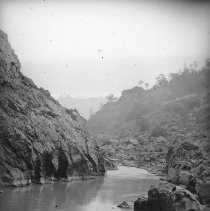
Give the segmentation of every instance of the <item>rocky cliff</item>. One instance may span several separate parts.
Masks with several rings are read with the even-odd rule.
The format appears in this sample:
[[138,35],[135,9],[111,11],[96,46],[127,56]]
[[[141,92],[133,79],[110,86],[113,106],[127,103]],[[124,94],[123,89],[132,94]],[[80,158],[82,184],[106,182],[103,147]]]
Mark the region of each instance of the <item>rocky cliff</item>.
[[180,144],[170,147],[166,158],[167,166],[166,164],[167,173],[167,177],[168,181],[174,184],[179,185],[185,186],[187,190],[195,194],[197,194],[202,204],[210,204],[210,156],[209,158],[210,150],[210,146],[207,139],[207,143],[203,145],[204,146],[187,142],[184,142]]
[[15,54],[8,41],[7,35],[0,30],[0,185],[16,185],[14,186],[25,185],[34,182],[39,183],[50,182],[56,180],[70,180],[75,177],[82,177],[101,174],[105,172],[103,156],[96,142],[87,132],[85,119],[81,117],[77,111],[63,108],[56,100],[51,97],[49,91],[37,87],[32,80],[23,75],[20,71],[21,67],[18,57]]

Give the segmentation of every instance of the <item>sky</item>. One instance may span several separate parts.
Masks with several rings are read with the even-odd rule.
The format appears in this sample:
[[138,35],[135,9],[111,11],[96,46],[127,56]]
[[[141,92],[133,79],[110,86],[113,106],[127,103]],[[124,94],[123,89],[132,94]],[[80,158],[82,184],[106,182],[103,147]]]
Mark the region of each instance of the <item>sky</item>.
[[22,67],[21,71],[39,86],[49,90],[54,97],[69,94],[73,96],[106,96],[112,92],[118,97],[122,90],[131,88],[138,85],[138,81],[143,80],[151,85],[155,83],[155,78],[161,73],[168,75],[169,73],[179,71],[185,64],[189,64],[195,60],[202,66],[209,55],[209,49],[210,5],[208,1],[172,0],[100,0],[74,0],[65,1],[41,0],[16,1],[12,0],[0,0],[0,28],[8,34],[9,40],[20,60]]

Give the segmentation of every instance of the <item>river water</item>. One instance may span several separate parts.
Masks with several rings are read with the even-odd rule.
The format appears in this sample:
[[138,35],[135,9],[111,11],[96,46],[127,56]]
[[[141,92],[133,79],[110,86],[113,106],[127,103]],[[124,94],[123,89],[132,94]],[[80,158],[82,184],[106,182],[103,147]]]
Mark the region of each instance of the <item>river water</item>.
[[93,180],[79,181],[75,181],[68,183],[59,183],[40,185],[32,185],[25,187],[7,189],[4,193],[0,195],[0,211],[105,211],[122,210],[116,206],[123,201],[128,201],[132,202],[140,196],[146,195],[148,188],[152,185],[156,185],[160,182],[159,178],[149,173],[145,170],[132,167],[119,166],[119,169],[115,171],[108,171],[106,175]]

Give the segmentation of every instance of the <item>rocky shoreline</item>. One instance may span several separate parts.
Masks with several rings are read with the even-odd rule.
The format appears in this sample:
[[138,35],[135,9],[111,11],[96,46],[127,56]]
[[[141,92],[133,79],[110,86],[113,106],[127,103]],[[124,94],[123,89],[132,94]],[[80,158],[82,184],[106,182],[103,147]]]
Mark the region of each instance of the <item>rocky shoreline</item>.
[[188,210],[194,211],[192,210],[197,211],[202,210],[202,207],[195,195],[188,191],[184,188],[180,186],[176,186],[170,183],[159,183],[161,184],[157,187],[151,187],[148,192],[148,197],[146,198],[147,197],[138,198],[134,203],[134,211],[190,211]]
[[204,204],[203,202],[197,193],[193,193],[188,190],[186,186],[180,184],[176,185],[172,183],[167,181],[167,175],[165,175],[165,178],[160,177],[161,182],[160,182],[159,186],[151,186],[149,190],[148,189],[148,194],[144,196],[139,198],[132,204],[132,202],[128,201],[124,201],[117,206],[117,207],[127,209],[134,209],[134,211],[210,211],[210,204],[208,200],[206,200]]
[[166,156],[166,172],[165,176],[160,179],[164,181],[157,187],[151,187],[148,193],[148,197],[145,197],[137,199],[134,204],[134,211],[187,211],[192,210],[196,211],[205,210],[210,210],[210,178],[208,150],[208,145],[205,145],[205,149],[203,149],[194,144],[187,142],[183,142],[183,143],[170,147]]
[[[169,147],[167,152],[165,155],[165,166],[163,166],[164,171],[159,171],[159,169],[154,166],[152,168],[145,165],[135,165],[131,162],[124,162],[126,166],[141,168],[146,170],[151,173],[160,177],[161,182],[159,187],[152,187],[148,192],[148,197],[140,198],[136,201],[134,206],[136,211],[156,211],[160,210],[175,211],[182,211],[193,210],[197,211],[204,210],[209,210],[208,206],[210,205],[210,184],[209,151],[209,146],[208,141],[200,143],[195,142],[184,141]],[[162,208],[159,208],[152,204],[161,204]],[[166,203],[163,203],[166,198],[169,202],[170,206]],[[126,207],[126,202],[121,205]],[[154,192],[153,197],[149,194]],[[160,198],[161,197],[165,199]]]
[[101,148],[107,152],[110,157],[116,158],[116,162],[121,165],[140,168],[144,169],[151,173],[160,177],[160,180],[172,186],[176,185],[178,188],[179,186],[184,190],[189,191],[194,194],[200,205],[208,205],[210,198],[210,164],[209,151],[208,135],[202,135],[198,133],[195,138],[190,139],[186,137],[181,139],[177,137],[173,139],[169,137],[169,141],[165,138],[161,137],[155,137],[149,138],[146,136],[140,135],[137,139],[130,137],[124,138],[118,141],[117,139],[108,137],[108,136],[101,137]]

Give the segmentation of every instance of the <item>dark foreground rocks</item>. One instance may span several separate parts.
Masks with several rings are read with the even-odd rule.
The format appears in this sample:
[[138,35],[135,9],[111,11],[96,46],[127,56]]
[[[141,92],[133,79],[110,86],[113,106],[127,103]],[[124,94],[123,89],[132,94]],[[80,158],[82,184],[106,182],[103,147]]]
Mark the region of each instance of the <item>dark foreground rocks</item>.
[[0,186],[5,186],[9,185],[20,186],[32,183],[40,183],[51,182],[59,180],[69,181],[75,178],[87,178],[87,176],[104,174],[105,171],[103,154],[94,139],[88,133],[86,125],[86,120],[80,116],[76,110],[66,109],[61,106],[50,94],[47,90],[37,87],[32,80],[23,75],[20,71],[21,67],[18,57],[15,54],[8,41],[7,36],[4,32],[0,31]]
[[147,135],[142,135],[135,138],[131,136],[129,137],[118,139],[117,137],[113,137],[105,134],[101,134],[97,136],[100,147],[105,151],[111,161],[111,165],[118,162],[118,165],[137,167],[147,169],[148,171],[157,175],[163,175],[165,172],[165,168],[166,164],[165,159],[168,148],[169,142],[166,138],[160,137],[150,137]]
[[204,140],[195,142],[184,141],[181,143],[177,143],[170,147],[166,156],[166,180],[171,183],[164,182],[157,187],[151,187],[148,193],[148,197],[140,198],[134,202],[134,211],[191,211],[210,210],[210,165],[209,154],[210,150],[208,140]]
[[124,201],[118,205],[117,206],[117,207],[127,209],[129,209],[133,207],[132,204],[128,203],[130,202]]
[[167,180],[172,183],[178,185],[182,185],[186,187],[186,189],[193,193],[197,194],[202,204],[206,204],[210,202],[210,156],[209,158],[210,150],[210,146],[208,142],[203,145],[199,144],[200,145],[187,142],[182,143],[169,148],[166,159],[167,163]]
[[148,192],[148,198],[141,198],[137,199],[134,203],[134,211],[200,211],[201,207],[198,201],[194,195],[192,193],[181,187],[169,184],[163,183],[165,184],[161,184],[157,187],[151,187],[149,191]]

